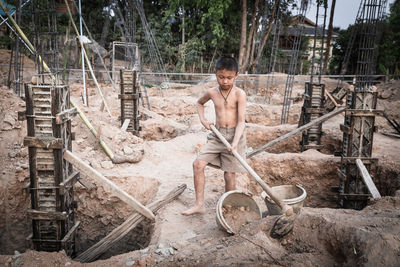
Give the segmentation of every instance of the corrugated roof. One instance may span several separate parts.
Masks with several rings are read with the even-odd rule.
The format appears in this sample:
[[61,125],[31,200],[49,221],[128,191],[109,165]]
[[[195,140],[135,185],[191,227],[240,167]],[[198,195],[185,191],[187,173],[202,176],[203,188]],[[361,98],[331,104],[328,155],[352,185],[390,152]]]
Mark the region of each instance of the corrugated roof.
[[[299,30],[299,28],[297,27],[290,26],[288,27],[283,27],[280,32],[280,35],[297,35]],[[313,27],[304,27],[303,32],[303,36],[308,36],[313,37],[315,34],[315,28]],[[316,33],[317,37],[322,37],[323,32],[323,28],[322,27],[318,27]],[[338,36],[339,35],[335,32],[333,32],[332,36],[334,37],[332,38],[337,38]],[[327,36],[328,30],[325,30],[325,37]]]

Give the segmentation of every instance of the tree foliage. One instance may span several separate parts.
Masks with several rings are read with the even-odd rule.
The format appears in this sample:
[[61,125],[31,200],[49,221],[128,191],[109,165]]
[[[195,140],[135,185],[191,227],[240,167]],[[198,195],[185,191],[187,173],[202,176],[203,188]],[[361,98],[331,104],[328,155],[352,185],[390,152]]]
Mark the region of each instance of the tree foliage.
[[[377,45],[378,53],[377,63],[376,65],[377,69],[375,70],[377,74],[394,74],[399,75],[400,63],[400,0],[396,0],[390,7],[390,14],[385,20],[380,23],[379,28],[380,41]],[[340,30],[336,29],[339,35],[333,46],[333,56],[330,62],[329,68],[331,74],[339,74],[344,60],[347,48],[353,31],[359,32],[360,25],[354,24],[356,25],[350,25],[346,30]],[[346,74],[356,74],[357,58],[359,50],[359,38],[356,38],[350,56],[348,65],[346,69]]]
[[384,23],[384,27],[382,33],[383,39],[379,48],[378,67],[378,72],[385,74],[394,74],[399,76],[400,72],[400,0],[396,0],[391,6],[390,11],[390,15]]

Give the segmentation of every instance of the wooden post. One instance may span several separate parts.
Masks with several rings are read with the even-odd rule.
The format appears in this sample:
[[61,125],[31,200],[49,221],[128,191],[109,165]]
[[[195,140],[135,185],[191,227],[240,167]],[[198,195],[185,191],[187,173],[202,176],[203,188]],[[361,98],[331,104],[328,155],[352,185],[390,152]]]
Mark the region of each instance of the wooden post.
[[138,201],[131,196],[104,176],[99,172],[91,167],[87,164],[81,159],[69,151],[68,150],[64,152],[64,159],[68,161],[72,164],[78,169],[87,175],[95,179],[107,190],[112,194],[116,196],[143,215],[151,220],[155,220],[155,216],[154,216],[153,212],[144,206]]

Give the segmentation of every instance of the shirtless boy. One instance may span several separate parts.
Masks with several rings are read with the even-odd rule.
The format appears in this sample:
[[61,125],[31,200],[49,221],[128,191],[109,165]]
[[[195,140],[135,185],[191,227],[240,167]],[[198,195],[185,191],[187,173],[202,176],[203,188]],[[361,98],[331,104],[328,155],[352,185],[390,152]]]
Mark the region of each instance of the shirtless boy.
[[230,152],[213,132],[208,135],[207,142],[201,149],[197,158],[193,163],[194,183],[196,199],[195,205],[191,208],[182,212],[182,215],[189,215],[205,212],[204,197],[204,193],[205,179],[204,170],[207,165],[219,168],[224,171],[225,187],[225,191],[235,190],[236,186],[235,173],[245,171],[237,160],[232,154],[231,151],[235,150],[244,158],[246,144],[244,132],[245,124],[246,95],[244,91],[235,86],[234,83],[238,76],[238,65],[235,59],[231,57],[221,57],[216,64],[216,76],[219,86],[209,89],[198,99],[197,104],[199,117],[202,124],[206,129],[210,130],[210,125],[215,123],[207,121],[204,115],[204,104],[211,100],[215,107],[216,119],[215,126],[233,147]]

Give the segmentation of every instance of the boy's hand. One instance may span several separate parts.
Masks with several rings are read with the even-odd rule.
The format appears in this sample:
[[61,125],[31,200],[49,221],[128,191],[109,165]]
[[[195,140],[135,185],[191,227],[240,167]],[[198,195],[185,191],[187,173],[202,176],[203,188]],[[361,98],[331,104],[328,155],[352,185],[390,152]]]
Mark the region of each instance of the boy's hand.
[[230,150],[228,151],[232,153],[233,150],[237,151],[237,148],[238,144],[233,144],[232,142],[231,148],[227,149]]
[[205,122],[202,122],[202,124],[207,130],[211,130],[210,125],[214,125],[214,122],[207,121],[203,121]]

